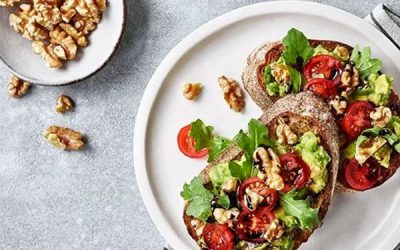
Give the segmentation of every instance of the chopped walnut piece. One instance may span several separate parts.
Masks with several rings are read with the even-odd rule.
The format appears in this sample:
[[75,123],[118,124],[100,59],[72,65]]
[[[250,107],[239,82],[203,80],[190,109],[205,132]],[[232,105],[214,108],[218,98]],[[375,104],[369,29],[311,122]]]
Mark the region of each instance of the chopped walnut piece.
[[57,104],[55,109],[57,113],[64,113],[71,110],[72,109],[74,105],[72,99],[70,97],[65,95],[61,95],[57,100]]
[[282,144],[286,144],[291,145],[295,144],[297,141],[297,135],[291,130],[290,126],[286,124],[281,120],[280,120],[276,130],[276,133],[278,137],[278,139],[277,141]]
[[12,76],[8,86],[8,92],[10,96],[16,97],[20,97],[26,94],[28,90],[31,85],[30,83],[22,80],[15,76]]
[[36,41],[32,43],[32,48],[35,53],[40,55],[45,61],[47,65],[51,68],[58,68],[62,67],[63,64],[59,61],[57,56],[51,48],[52,47],[46,47],[46,46],[43,42],[39,41]]
[[329,102],[330,106],[335,110],[337,115],[343,115],[346,110],[347,106],[347,102],[344,100],[340,100],[342,99],[338,96],[337,95],[334,99]]
[[226,76],[222,76],[218,78],[219,84],[224,94],[224,98],[229,105],[230,108],[237,112],[241,112],[243,109],[245,105],[243,92],[238,83],[234,80],[230,78],[224,77]]
[[346,47],[342,46],[340,46],[338,45],[334,50],[334,51],[340,58],[341,59],[344,61],[345,61],[349,60],[350,56],[350,52],[349,51]]
[[238,209],[237,208],[233,208],[228,210],[221,208],[215,208],[213,214],[214,217],[216,221],[220,224],[228,224],[228,226],[232,227],[233,225],[233,220],[238,217],[240,213]]
[[78,150],[82,149],[84,145],[83,138],[82,134],[78,132],[68,128],[63,128],[56,126],[50,126],[44,133],[44,137],[52,144],[56,147],[61,149],[64,150]]
[[279,65],[274,64],[272,65],[271,66],[271,73],[275,80],[279,83],[284,84],[288,84],[288,83],[290,80],[290,74],[286,65],[282,64],[277,64]]
[[346,64],[344,68],[344,70],[341,77],[342,85],[346,90],[347,93],[349,93],[353,92],[360,83],[360,77],[359,72],[355,67],[350,64]]
[[202,90],[202,84],[200,83],[186,83],[183,88],[183,94],[185,98],[189,100],[193,100],[197,98],[200,94]]
[[76,58],[77,52],[78,47],[74,39],[64,31],[60,28],[57,27],[57,28],[50,32],[51,42],[51,44],[56,45],[60,45],[61,47],[64,51],[68,60],[72,60]]
[[193,218],[190,223],[193,229],[195,229],[196,233],[196,234],[200,236],[201,235],[206,224],[206,223],[196,218]]
[[274,219],[272,222],[264,235],[264,237],[268,242],[272,242],[275,239],[279,239],[285,232],[283,227],[280,223],[278,219]]
[[280,174],[280,163],[279,158],[275,152],[270,148],[266,149],[262,147],[258,147],[253,156],[255,164],[259,170],[259,176],[262,180],[266,178],[266,183],[269,187],[273,189],[280,190],[284,188],[284,182]]
[[382,128],[385,127],[387,123],[391,120],[392,114],[391,110],[387,107],[381,106],[377,107],[376,107],[374,111],[370,113],[370,117],[372,120],[372,125],[378,127]]
[[0,0],[0,6],[6,7],[10,7],[14,6],[14,4],[18,3],[22,0]]

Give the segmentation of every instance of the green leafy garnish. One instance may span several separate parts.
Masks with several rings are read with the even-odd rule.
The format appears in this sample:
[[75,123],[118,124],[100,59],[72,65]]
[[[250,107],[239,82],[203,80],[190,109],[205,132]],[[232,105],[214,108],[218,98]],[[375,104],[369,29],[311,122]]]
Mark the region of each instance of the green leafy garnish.
[[383,128],[376,127],[368,129],[367,129],[363,131],[361,135],[357,138],[356,145],[356,154],[358,154],[360,147],[361,144],[366,141],[370,138],[374,137],[378,137],[378,136],[383,138],[387,141],[389,145],[394,146],[395,150],[400,153],[399,148],[400,150],[400,137],[398,136],[394,133],[388,128]]
[[218,205],[226,209],[229,209],[230,205],[230,200],[228,195],[227,195],[223,192],[221,192],[218,198]]
[[247,135],[242,129],[235,138],[236,142],[239,146],[245,153],[246,160],[252,158],[253,152],[261,145],[272,147],[274,145],[273,141],[269,139],[268,132],[268,128],[259,121],[255,119],[251,119],[248,125],[248,131]]
[[213,200],[214,196],[212,192],[204,187],[203,184],[202,177],[198,176],[191,180],[190,184],[185,183],[182,190],[181,195],[185,201],[189,202],[189,205],[186,211],[187,215],[192,216],[201,220],[205,221],[212,215],[211,202]]
[[303,230],[308,229],[312,230],[320,225],[320,221],[318,215],[319,208],[312,208],[310,199],[298,199],[299,192],[292,191],[286,194],[282,194],[280,197],[280,203],[286,214],[296,217],[299,221],[300,227]]
[[285,96],[286,92],[289,88],[288,89],[288,85],[281,84],[276,82],[271,82],[267,84],[266,83],[266,88],[268,95],[273,96],[277,96],[281,97]]
[[360,53],[359,46],[355,46],[355,47],[352,52],[350,59],[355,65],[356,67],[360,72],[361,76],[365,79],[367,79],[370,75],[374,73],[378,73],[381,69],[382,67],[382,63],[380,59],[374,58],[374,59],[370,57],[371,55],[371,50],[369,47],[365,47]]
[[191,123],[190,136],[196,140],[195,149],[199,151],[203,149],[208,148],[208,162],[212,161],[219,155],[228,148],[231,143],[230,139],[220,136],[213,136],[213,132],[214,128],[211,126],[206,126],[202,120],[199,119]]
[[310,45],[308,40],[303,33],[296,29],[292,27],[288,32],[286,36],[284,37],[282,41],[285,47],[285,49],[282,55],[287,65],[296,66],[301,62],[301,66],[307,62],[309,58],[313,55],[314,49]]
[[302,76],[300,72],[294,68],[290,66],[288,66],[288,70],[290,75],[291,84],[292,82],[293,93],[299,93],[302,85]]
[[240,180],[244,180],[252,176],[253,171],[253,167],[251,163],[247,160],[240,164],[234,161],[229,162],[229,169],[231,173],[232,176],[239,179]]
[[267,85],[272,82],[273,77],[272,74],[272,68],[269,66],[267,66],[264,70],[264,76],[265,84]]
[[292,250],[294,246],[294,242],[292,238],[288,236],[286,236],[277,240],[272,243],[273,246],[278,248],[280,250]]

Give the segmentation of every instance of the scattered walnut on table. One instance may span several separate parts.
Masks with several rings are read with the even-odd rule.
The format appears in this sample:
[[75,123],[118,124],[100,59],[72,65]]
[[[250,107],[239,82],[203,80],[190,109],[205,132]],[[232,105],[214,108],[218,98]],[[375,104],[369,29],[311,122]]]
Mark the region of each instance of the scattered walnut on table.
[[186,83],[183,88],[183,93],[184,97],[188,100],[193,100],[197,98],[200,94],[203,88],[201,83]]
[[219,84],[223,92],[224,96],[224,98],[228,104],[231,109],[237,112],[241,112],[243,109],[245,105],[244,97],[243,92],[238,83],[234,80],[230,78],[224,77],[226,76],[222,76],[218,78]]
[[15,76],[12,76],[8,86],[8,94],[13,97],[20,97],[26,94],[29,89],[29,88],[31,85],[30,83],[22,80]]
[[81,133],[68,128],[63,128],[56,126],[50,126],[43,134],[46,139],[54,146],[63,150],[79,150],[83,148],[84,144],[83,137]]
[[64,113],[71,110],[74,106],[72,99],[68,96],[64,95],[61,95],[57,100],[57,104],[55,109],[57,113]]

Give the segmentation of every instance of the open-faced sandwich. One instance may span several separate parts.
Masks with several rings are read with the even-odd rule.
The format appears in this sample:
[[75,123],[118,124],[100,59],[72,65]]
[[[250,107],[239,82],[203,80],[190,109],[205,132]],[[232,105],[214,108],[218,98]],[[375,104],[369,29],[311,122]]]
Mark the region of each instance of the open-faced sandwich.
[[376,187],[388,180],[396,171],[400,163],[400,101],[393,89],[393,78],[381,72],[382,63],[379,59],[371,58],[370,48],[358,49],[337,41],[309,40],[299,31],[292,28],[281,42],[266,43],[253,51],[248,59],[247,65],[243,73],[243,82],[246,89],[256,103],[265,111],[277,100],[289,94],[304,91],[311,91],[320,96],[329,104],[339,129],[340,146],[342,150],[337,189],[344,191],[362,191]]
[[198,120],[181,130],[178,139],[181,150],[190,157],[198,157],[208,152],[210,164],[196,177],[183,186],[182,196],[185,202],[183,218],[191,237],[196,241],[200,248],[213,250],[250,249],[256,250],[273,249],[287,250],[296,249],[311,236],[314,230],[320,226],[329,206],[336,180],[339,161],[338,133],[334,119],[330,113],[328,105],[320,98],[311,93],[304,92],[297,95],[290,95],[278,101],[258,120],[250,120],[247,132],[240,131],[233,140],[213,135],[213,128]]

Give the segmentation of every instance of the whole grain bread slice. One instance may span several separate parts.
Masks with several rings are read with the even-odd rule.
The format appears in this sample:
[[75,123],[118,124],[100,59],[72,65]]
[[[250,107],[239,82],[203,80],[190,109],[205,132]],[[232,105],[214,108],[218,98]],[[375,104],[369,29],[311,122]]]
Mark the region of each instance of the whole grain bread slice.
[[[269,42],[262,45],[252,51],[247,60],[247,64],[243,72],[242,77],[243,83],[246,90],[257,105],[264,111],[268,110],[280,97],[269,96],[266,92],[263,76],[265,67],[271,63],[278,60],[281,56],[284,50],[284,45],[279,41],[274,42]],[[382,184],[394,174],[400,166],[400,154],[394,152],[392,154],[389,168],[384,170],[384,172],[380,177],[374,188]],[[346,47],[351,54],[353,47],[342,42],[327,40],[309,40],[311,46],[315,48],[319,45],[321,45],[329,51],[333,51],[338,46]],[[400,100],[393,90],[389,100],[389,106],[394,115],[400,115]],[[336,187],[336,191],[341,192],[355,192],[357,191],[346,187],[343,177],[340,170],[338,180]],[[340,164],[341,169],[345,164]]]
[[[327,167],[328,169],[329,179],[325,188],[318,196],[313,205],[315,207],[319,206],[319,217],[322,222],[328,209],[333,194],[337,176],[339,160],[338,134],[337,127],[326,103],[318,97],[308,92],[304,92],[296,95],[289,95],[279,100],[261,116],[260,121],[269,128],[270,137],[276,137],[276,130],[279,119],[283,119],[297,135],[312,130],[320,136],[323,145],[331,157],[331,160]],[[237,145],[233,144],[214,161],[205,168],[200,174],[205,185],[210,184],[209,171],[218,164],[241,158],[243,153]],[[304,231],[298,230],[294,232],[295,250],[303,243],[307,241],[314,230]],[[197,242],[200,238],[191,224],[192,217],[186,214],[187,203],[183,213],[183,220],[191,237]],[[202,249],[207,249],[200,245],[198,246]]]
[[[243,72],[242,77],[243,83],[246,90],[257,105],[264,111],[265,111],[274,104],[273,103],[280,97],[271,96],[267,95],[265,87],[264,82],[263,76],[265,67],[273,62],[277,61],[281,56],[284,50],[284,45],[279,41],[274,42],[269,42],[262,45],[252,51],[247,60],[247,64]],[[321,45],[329,51],[333,51],[338,45],[346,47],[350,52],[354,49],[350,46],[340,42],[335,41],[323,40],[309,40],[311,46],[314,47]]]

